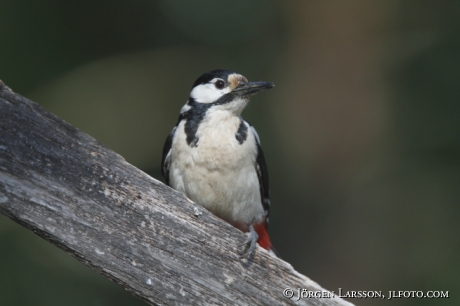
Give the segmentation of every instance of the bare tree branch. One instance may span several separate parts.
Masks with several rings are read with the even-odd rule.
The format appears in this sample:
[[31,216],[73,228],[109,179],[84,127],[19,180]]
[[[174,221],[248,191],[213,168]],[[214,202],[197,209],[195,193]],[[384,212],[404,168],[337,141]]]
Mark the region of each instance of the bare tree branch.
[[[337,297],[327,297],[327,292],[314,282],[297,272],[286,262],[271,256],[258,246],[251,260],[241,260],[237,254],[245,238],[243,233],[188,200],[182,195],[129,164],[124,159],[95,140],[42,108],[37,104],[13,92],[0,81],[0,212],[54,244],[110,279],[120,284],[134,295],[154,305],[343,305],[352,305]],[[297,303],[297,288],[323,292],[323,298],[302,298]],[[284,288],[294,289],[294,297],[290,299],[283,296]]]

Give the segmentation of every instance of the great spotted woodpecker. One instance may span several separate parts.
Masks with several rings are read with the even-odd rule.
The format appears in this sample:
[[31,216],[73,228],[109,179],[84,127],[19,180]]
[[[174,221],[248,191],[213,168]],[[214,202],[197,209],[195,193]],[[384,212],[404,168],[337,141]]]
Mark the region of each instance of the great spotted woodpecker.
[[168,185],[184,194],[193,201],[244,232],[248,232],[247,249],[243,256],[247,257],[251,255],[255,248],[256,241],[273,255],[272,245],[267,232],[267,227],[269,220],[269,181],[267,168],[259,137],[255,129],[241,117],[241,113],[248,103],[251,95],[273,88],[275,84],[268,82],[250,82],[243,76],[230,70],[213,70],[202,75],[194,83],[188,100],[180,111],[179,120],[167,138],[164,146],[162,160],[162,173]]

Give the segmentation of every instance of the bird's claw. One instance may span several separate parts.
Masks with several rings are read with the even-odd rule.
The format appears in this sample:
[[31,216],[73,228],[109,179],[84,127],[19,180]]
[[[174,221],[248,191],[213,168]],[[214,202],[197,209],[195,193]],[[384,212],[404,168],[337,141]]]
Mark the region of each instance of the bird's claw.
[[240,254],[240,258],[249,258],[253,253],[256,247],[256,244],[258,239],[258,235],[254,228],[252,224],[249,227],[249,232],[245,234],[247,234],[247,238],[245,242],[240,247],[244,247],[243,251],[238,254]]

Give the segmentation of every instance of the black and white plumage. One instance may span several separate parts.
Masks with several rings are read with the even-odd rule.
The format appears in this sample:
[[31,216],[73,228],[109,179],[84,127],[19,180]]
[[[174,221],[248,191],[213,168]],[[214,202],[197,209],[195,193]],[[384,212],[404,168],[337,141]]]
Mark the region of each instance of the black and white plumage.
[[251,233],[247,242],[251,244],[246,255],[250,255],[255,247],[256,239],[261,246],[270,251],[272,247],[267,232],[270,200],[268,172],[259,137],[255,129],[240,116],[249,101],[249,96],[274,87],[273,83],[265,82],[250,82],[243,76],[230,70],[214,70],[200,76],[195,82],[188,100],[181,110],[178,122],[169,135],[164,145],[162,163],[162,173],[168,185],[184,194],[196,203],[204,207],[222,219],[243,231]]

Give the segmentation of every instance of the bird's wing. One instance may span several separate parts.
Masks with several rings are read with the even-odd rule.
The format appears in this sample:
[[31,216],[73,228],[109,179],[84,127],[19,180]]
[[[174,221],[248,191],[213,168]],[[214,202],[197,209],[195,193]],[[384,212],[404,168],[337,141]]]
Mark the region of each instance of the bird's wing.
[[260,144],[260,140],[258,135],[254,127],[250,126],[251,130],[256,138],[257,154],[256,162],[255,166],[259,181],[261,197],[262,204],[265,212],[267,226],[269,221],[269,210],[270,206],[269,191],[269,177],[268,170],[262,149]]
[[171,151],[172,143],[177,127],[176,125],[168,136],[165,142],[163,149],[162,160],[161,167],[162,175],[165,177],[166,183],[168,186],[170,181],[169,178],[169,173],[171,158]]

